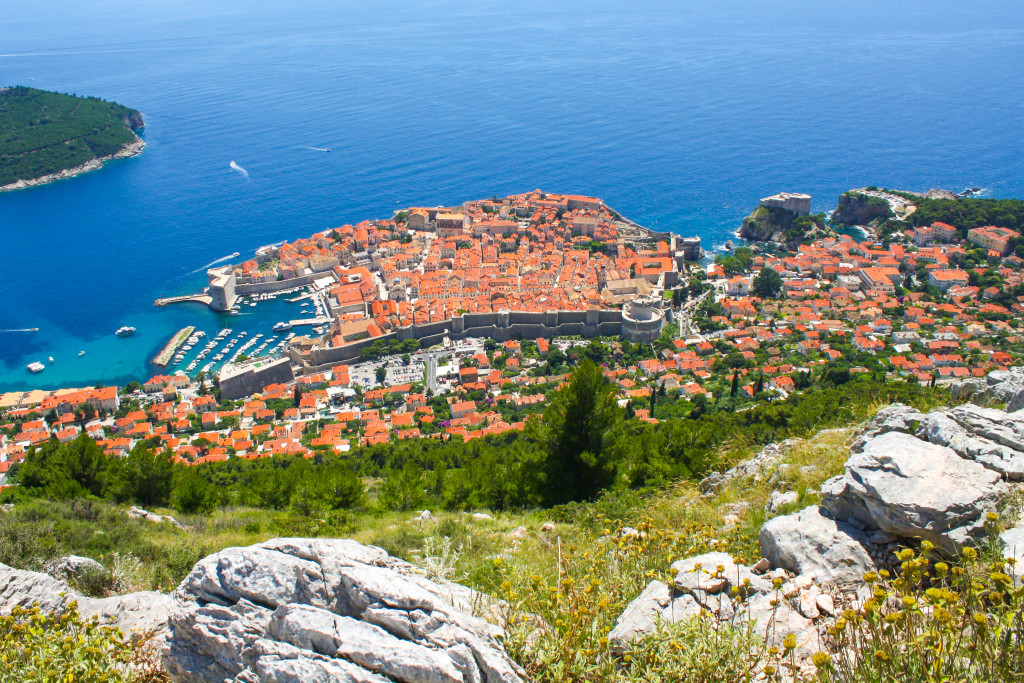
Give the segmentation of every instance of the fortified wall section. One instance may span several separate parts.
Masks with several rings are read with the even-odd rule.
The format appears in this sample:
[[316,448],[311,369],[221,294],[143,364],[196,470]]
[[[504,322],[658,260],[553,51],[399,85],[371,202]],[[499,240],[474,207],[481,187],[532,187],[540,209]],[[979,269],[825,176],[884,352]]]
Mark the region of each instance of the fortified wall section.
[[294,377],[291,363],[288,358],[281,358],[269,362],[262,360],[243,365],[231,366],[222,371],[218,380],[222,398],[226,400],[234,400],[245,397],[262,390],[265,386],[278,383],[286,383],[292,381]]
[[304,354],[292,349],[288,354],[302,372],[307,374],[325,371],[336,365],[355,361],[360,351],[378,341],[417,339],[424,348],[440,343],[445,336],[455,339],[471,337],[489,337],[500,343],[517,338],[528,339],[578,335],[585,338],[621,335],[623,330],[622,312],[615,309],[591,309],[584,311],[548,311],[544,312],[504,311],[493,313],[469,313],[444,321],[406,327],[382,336],[365,339],[339,347],[313,349]]
[[237,282],[235,286],[235,291],[240,295],[260,293],[269,293],[283,290],[291,288],[313,284],[317,280],[329,276],[333,276],[329,270],[325,270],[291,278],[266,282]]

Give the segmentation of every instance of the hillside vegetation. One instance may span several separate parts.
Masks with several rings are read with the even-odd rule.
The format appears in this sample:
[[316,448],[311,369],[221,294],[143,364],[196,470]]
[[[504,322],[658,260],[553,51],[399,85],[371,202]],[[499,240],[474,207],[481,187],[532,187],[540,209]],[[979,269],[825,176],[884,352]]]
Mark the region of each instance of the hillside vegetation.
[[[948,392],[911,383],[885,382],[866,374],[844,381],[824,380],[789,399],[739,411],[723,406],[673,416],[666,397],[665,420],[655,425],[630,417],[606,398],[606,380],[585,362],[525,434],[470,441],[402,443],[355,450],[348,455],[243,460],[187,468],[145,442],[125,459],[107,458],[86,436],[63,445],[53,441],[33,451],[14,473],[20,485],[3,491],[15,507],[0,515],[0,562],[36,571],[68,553],[90,557],[104,564],[105,572],[80,576],[74,586],[87,595],[100,596],[132,590],[173,588],[199,559],[218,550],[285,536],[349,537],[423,566],[429,576],[458,581],[506,601],[509,651],[536,681],[749,680],[770,655],[750,629],[712,628],[703,619],[670,628],[646,642],[624,662],[609,649],[607,637],[617,617],[654,577],[664,579],[673,560],[716,549],[750,561],[758,557],[757,532],[767,518],[816,501],[821,481],[842,471],[850,432],[843,429],[869,417],[881,405],[900,400],[924,409],[948,401]],[[742,481],[703,497],[697,482],[706,472],[727,468],[772,441],[806,437],[807,441],[786,451],[788,489],[798,492],[798,502],[767,512],[772,486],[766,481]],[[125,517],[129,503],[170,509],[184,527]],[[431,516],[411,512],[424,506],[435,510]],[[535,618],[548,625],[539,633]]]
[[136,140],[133,130],[142,127],[142,118],[136,110],[93,97],[80,97],[19,86],[0,89],[0,186],[23,180],[30,180],[76,167],[93,160],[115,154]]

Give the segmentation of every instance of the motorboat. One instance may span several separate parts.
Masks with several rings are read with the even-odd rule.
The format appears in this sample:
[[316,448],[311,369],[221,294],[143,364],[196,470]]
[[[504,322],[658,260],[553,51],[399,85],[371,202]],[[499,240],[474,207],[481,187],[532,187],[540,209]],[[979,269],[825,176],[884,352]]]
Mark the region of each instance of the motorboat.
[[33,373],[37,373],[42,371],[46,368],[42,363],[38,362],[33,362],[27,365],[27,369]]
[[136,327],[126,326],[122,326],[115,332],[115,336],[124,337],[133,335],[136,331]]

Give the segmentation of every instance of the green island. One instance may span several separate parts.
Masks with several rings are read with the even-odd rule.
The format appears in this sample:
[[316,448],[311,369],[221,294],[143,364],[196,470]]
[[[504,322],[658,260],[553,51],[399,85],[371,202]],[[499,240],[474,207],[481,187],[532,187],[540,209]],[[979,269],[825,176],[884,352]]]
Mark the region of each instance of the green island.
[[138,155],[145,145],[134,133],[144,125],[141,113],[130,108],[94,97],[84,97],[47,91],[21,86],[12,86],[0,89],[0,191],[13,190],[54,181],[99,168],[105,160]]

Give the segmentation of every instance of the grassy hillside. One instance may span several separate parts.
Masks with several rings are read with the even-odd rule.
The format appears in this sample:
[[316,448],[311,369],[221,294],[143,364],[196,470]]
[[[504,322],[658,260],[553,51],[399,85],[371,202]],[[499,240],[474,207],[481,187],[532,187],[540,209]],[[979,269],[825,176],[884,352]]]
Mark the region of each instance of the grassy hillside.
[[132,130],[142,126],[142,119],[138,112],[118,104],[91,97],[80,97],[18,86],[0,90],[0,186],[20,180],[29,180],[75,167],[94,159],[114,154],[135,140]]

